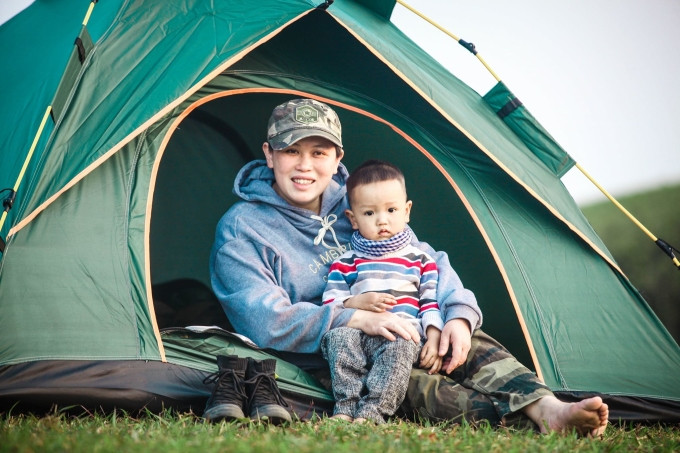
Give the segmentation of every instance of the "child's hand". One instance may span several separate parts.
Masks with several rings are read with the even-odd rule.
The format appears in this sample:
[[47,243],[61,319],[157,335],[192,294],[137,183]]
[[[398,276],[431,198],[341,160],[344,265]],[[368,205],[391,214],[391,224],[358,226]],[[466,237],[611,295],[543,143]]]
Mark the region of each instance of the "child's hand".
[[389,294],[373,292],[369,292],[354,296],[344,301],[345,307],[351,308],[355,308],[378,313],[379,312],[383,312],[392,308],[397,302],[396,298],[393,295]]
[[422,369],[429,369],[428,374],[435,374],[439,372],[442,366],[443,357],[438,354],[440,336],[441,332],[436,327],[430,326],[427,329],[427,339],[421,351],[419,367]]

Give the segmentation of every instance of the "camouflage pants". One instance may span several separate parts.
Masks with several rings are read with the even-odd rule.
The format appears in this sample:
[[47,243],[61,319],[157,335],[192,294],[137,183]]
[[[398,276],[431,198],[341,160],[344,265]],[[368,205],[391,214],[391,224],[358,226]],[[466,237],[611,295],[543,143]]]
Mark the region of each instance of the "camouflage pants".
[[399,337],[394,342],[379,336],[370,336],[357,329],[345,327],[338,327],[327,332],[322,339],[321,348],[323,356],[328,362],[330,368],[333,392],[335,400],[334,414],[341,414],[356,418],[370,419],[377,423],[384,423],[384,418],[394,415],[405,396],[411,370],[418,357],[421,347],[417,344]]
[[533,424],[520,410],[529,404],[552,393],[531,371],[520,363],[498,342],[478,329],[472,336],[471,348],[466,363],[455,370],[448,376],[442,374],[430,375],[424,370],[413,368],[405,400],[401,407],[401,415],[411,418],[439,421],[445,420],[474,422],[487,419],[492,425],[504,424],[533,426]]

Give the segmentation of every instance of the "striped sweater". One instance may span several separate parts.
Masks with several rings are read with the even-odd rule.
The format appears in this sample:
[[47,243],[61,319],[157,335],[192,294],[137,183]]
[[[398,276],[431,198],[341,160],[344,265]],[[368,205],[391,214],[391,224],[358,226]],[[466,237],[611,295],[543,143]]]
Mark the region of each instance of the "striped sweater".
[[422,337],[430,324],[442,331],[443,321],[436,298],[438,273],[435,261],[426,253],[409,244],[398,251],[377,257],[366,255],[354,250],[347,251],[332,264],[329,272],[327,285],[323,297],[324,304],[341,303],[353,296],[367,292],[377,292],[393,294],[397,299],[397,303],[390,311],[412,321]]

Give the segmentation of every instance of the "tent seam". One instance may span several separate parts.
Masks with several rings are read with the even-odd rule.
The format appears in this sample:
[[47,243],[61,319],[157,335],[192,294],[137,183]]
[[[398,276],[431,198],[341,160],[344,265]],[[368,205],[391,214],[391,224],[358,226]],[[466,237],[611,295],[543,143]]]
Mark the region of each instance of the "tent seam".
[[[130,264],[131,255],[129,250],[130,244],[130,221],[131,201],[138,162],[141,151],[141,147],[148,132],[147,128],[141,135],[136,147],[126,186],[125,232],[126,246],[124,251],[127,274],[132,275]],[[140,331],[136,311],[134,308],[134,301],[135,299],[131,283],[132,279],[126,279],[126,283],[128,288],[129,301],[131,305],[134,322],[133,329],[133,336],[136,337],[137,344],[138,356],[141,356],[142,349]]]

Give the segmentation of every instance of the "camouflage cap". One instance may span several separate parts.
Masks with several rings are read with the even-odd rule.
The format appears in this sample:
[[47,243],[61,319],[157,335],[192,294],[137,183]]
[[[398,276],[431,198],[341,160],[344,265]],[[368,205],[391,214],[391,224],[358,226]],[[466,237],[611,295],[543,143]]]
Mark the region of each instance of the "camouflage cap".
[[267,138],[268,142],[273,149],[278,150],[283,149],[306,137],[317,136],[328,139],[336,145],[342,147],[341,132],[341,126],[338,116],[328,105],[312,99],[294,99],[275,107],[269,119]]

